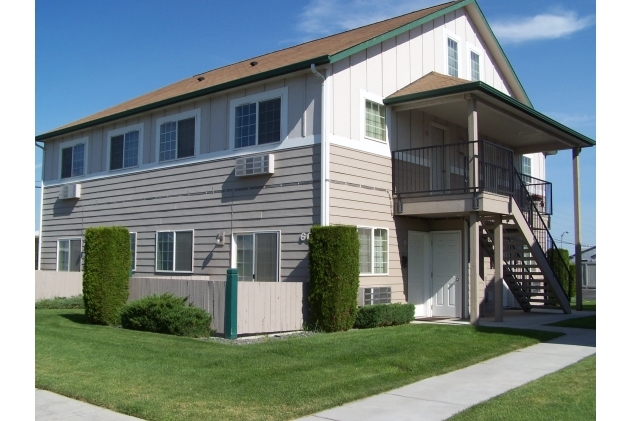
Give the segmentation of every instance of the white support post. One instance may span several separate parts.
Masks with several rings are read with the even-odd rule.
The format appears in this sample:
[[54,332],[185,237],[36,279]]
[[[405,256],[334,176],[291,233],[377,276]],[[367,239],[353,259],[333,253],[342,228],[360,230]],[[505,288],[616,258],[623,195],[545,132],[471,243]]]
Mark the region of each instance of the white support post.
[[580,148],[573,148],[573,177],[574,199],[574,213],[575,235],[575,265],[576,269],[575,273],[576,277],[575,281],[576,295],[576,311],[582,311],[582,287],[583,271],[581,261],[582,256],[581,237],[580,195],[580,174],[579,157],[581,150]]
[[479,235],[480,225],[477,212],[470,212],[469,217],[469,294],[470,316],[470,323],[473,325],[478,325],[479,323],[480,295],[479,290],[480,281],[479,272]]

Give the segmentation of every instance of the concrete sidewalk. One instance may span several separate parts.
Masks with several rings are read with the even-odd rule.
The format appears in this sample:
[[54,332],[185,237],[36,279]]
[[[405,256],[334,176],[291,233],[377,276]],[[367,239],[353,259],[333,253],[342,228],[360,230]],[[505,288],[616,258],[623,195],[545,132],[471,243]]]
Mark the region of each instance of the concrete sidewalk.
[[137,418],[125,415],[103,408],[79,401],[44,390],[35,389],[35,419],[38,421],[51,421],[55,420],[66,421],[80,421],[84,420],[97,421],[143,421]]
[[[472,366],[443,375],[430,378],[387,392],[301,418],[297,421],[328,421],[444,420],[462,410],[572,364],[596,352],[596,331],[592,330],[553,327],[544,325],[562,320],[592,315],[596,312],[573,312],[570,316],[551,312],[538,312],[534,309],[529,315],[519,310],[507,310],[503,322],[494,322],[491,318],[481,319],[481,326],[502,327],[556,331],[566,333],[562,337],[494,358]],[[40,421],[62,420],[67,421],[91,420],[98,421],[130,421],[139,419],[42,390],[36,390],[36,403],[35,420]],[[459,321],[454,323],[467,325],[467,321]]]
[[570,315],[532,311],[528,314],[518,311],[505,311],[505,322],[495,322],[490,319],[481,319],[480,325],[484,326],[532,329],[563,332],[565,335],[549,342],[539,344],[500,356],[466,368],[420,381],[397,389],[301,418],[296,421],[377,421],[394,420],[403,421],[410,420],[437,421],[444,420],[469,407],[482,402],[570,365],[596,352],[596,330],[553,327],[546,324],[577,317],[583,317],[595,314],[595,312],[574,312]]

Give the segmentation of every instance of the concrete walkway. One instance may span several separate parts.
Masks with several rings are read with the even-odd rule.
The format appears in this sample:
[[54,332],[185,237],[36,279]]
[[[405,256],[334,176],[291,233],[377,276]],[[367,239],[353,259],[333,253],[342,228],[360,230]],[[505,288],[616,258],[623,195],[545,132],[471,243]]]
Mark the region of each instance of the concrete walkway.
[[[444,420],[468,407],[479,403],[574,363],[596,352],[596,330],[551,327],[543,325],[567,319],[592,315],[596,312],[573,312],[570,316],[552,312],[538,312],[534,310],[528,314],[515,310],[505,311],[504,322],[497,323],[490,319],[481,319],[481,326],[502,327],[556,331],[566,333],[562,337],[494,358],[463,369],[417,382],[410,385],[301,418],[297,421],[328,421],[435,420]],[[139,419],[75,400],[43,390],[36,390],[36,401],[35,420],[40,421],[62,420],[67,421],[91,420],[98,421],[130,421]],[[467,325],[463,321],[445,323]]]
[[[567,319],[592,315],[596,312],[574,312],[570,315],[532,311],[530,314],[511,310],[505,312],[504,322],[495,322],[490,319],[481,319],[480,325],[485,326],[544,330],[564,332],[565,335],[549,342],[539,344],[500,356],[466,368],[420,381],[397,389],[327,410],[302,418],[296,421],[377,421],[394,420],[437,421],[444,420],[469,407],[482,402],[570,365],[596,352],[596,330],[553,327],[543,325]],[[447,322],[451,324],[461,324],[464,322]]]

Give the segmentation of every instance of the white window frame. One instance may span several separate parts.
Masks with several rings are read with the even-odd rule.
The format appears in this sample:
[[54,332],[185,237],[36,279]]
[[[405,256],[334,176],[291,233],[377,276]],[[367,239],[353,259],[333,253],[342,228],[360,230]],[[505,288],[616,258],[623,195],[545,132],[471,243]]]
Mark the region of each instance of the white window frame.
[[[360,139],[368,139],[372,141],[382,143],[389,144],[388,140],[389,138],[388,121],[389,123],[389,112],[388,107],[386,107],[383,101],[383,97],[363,90],[360,90],[360,116],[359,120],[361,125],[360,130]],[[366,135],[366,100],[376,103],[385,107],[385,127],[384,140],[374,138]]]
[[[288,133],[287,129],[288,115],[288,88],[284,87],[231,100],[229,105],[230,109],[229,118],[229,133],[230,151],[246,151],[251,152],[261,150],[266,150],[274,148],[281,144],[286,140]],[[276,98],[281,98],[281,105],[280,138],[278,142],[272,142],[258,145],[258,129],[259,113],[257,104],[256,128],[257,132],[256,137],[256,144],[251,146],[235,147],[235,134],[236,124],[235,119],[237,107],[244,105],[275,99]]]
[[[195,234],[194,229],[175,229],[171,230],[162,230],[156,231],[155,236],[155,273],[194,273],[194,260],[195,250],[194,246],[195,242]],[[176,259],[175,257],[177,252],[176,247],[177,241],[176,237],[178,232],[192,232],[191,257],[191,271],[175,270],[175,265]],[[159,233],[174,233],[173,256],[173,270],[158,270],[158,241]]]
[[[78,179],[86,176],[88,172],[88,159],[89,155],[88,150],[88,143],[89,137],[88,136],[69,141],[62,142],[60,146],[59,153],[59,172],[58,172],[60,180]],[[67,148],[72,147],[82,143],[84,144],[84,152],[83,161],[84,163],[83,174],[79,175],[62,178],[62,172],[63,150]]]
[[[371,272],[360,272],[360,276],[389,276],[390,264],[389,256],[390,252],[390,244],[389,229],[382,227],[357,226],[358,232],[360,228],[361,229],[371,229]],[[385,230],[387,238],[387,249],[386,254],[387,258],[386,265],[387,269],[385,273],[376,273],[375,270],[375,230]]]
[[[136,272],[137,256],[137,243],[138,237],[137,232],[129,232],[130,236],[130,247],[131,245],[131,238],[132,234],[134,237],[134,241],[133,245],[134,245],[133,249],[131,250],[133,255],[133,265],[131,268],[132,272]],[[156,265],[157,267],[157,263],[156,261]]]
[[444,36],[443,46],[444,44],[444,74],[448,76],[452,76],[449,73],[449,54],[448,39],[450,39],[458,44],[458,78],[464,79],[463,62],[462,58],[464,47],[463,43],[461,41],[460,37],[444,28],[443,32]]
[[[117,129],[108,131],[107,134],[107,148],[106,167],[106,171],[111,172],[115,172],[124,171],[133,168],[137,168],[141,166],[143,146],[144,123],[140,123],[138,124],[132,125]],[[123,135],[135,131],[139,131],[138,148],[138,161],[135,166],[121,167],[123,168],[111,170],[110,167],[112,140],[113,137]],[[124,156],[123,158],[123,164],[124,166]],[[158,134],[159,137],[159,131]]]
[[[80,241],[81,259],[79,266],[80,269],[79,272],[82,272],[83,266],[83,242],[82,237],[66,237],[62,238],[57,238],[56,263],[56,271],[60,272],[59,267],[59,262],[60,244],[59,246],[60,241],[67,241],[78,240]],[[68,270],[61,270],[61,272],[70,272],[69,267]],[[70,266],[71,257],[73,257],[69,255],[69,264]],[[69,254],[70,252],[70,242],[69,244]]]
[[[281,259],[281,245],[282,235],[280,230],[264,230],[260,231],[234,231],[231,236],[231,268],[237,268],[237,250],[236,235],[253,235],[255,239],[255,234],[276,234],[277,238],[277,266],[276,271],[277,277],[276,282],[280,282]],[[256,249],[255,251],[256,245],[254,241],[253,258],[253,267],[256,268]],[[258,282],[258,281],[252,278],[252,282]]]
[[480,73],[479,81],[484,83],[484,63],[485,59],[483,50],[480,48],[469,43],[467,43],[467,78],[473,82],[472,75],[472,66],[471,53],[473,52],[479,56],[479,75]]
[[[155,157],[155,161],[157,165],[169,164],[178,161],[191,160],[200,155],[200,138],[201,116],[201,111],[200,107],[195,109],[159,118],[156,121],[156,137],[155,142],[156,148]],[[187,119],[192,117],[196,118],[195,119],[194,154],[191,156],[160,161],[160,126],[166,123],[175,122]]]

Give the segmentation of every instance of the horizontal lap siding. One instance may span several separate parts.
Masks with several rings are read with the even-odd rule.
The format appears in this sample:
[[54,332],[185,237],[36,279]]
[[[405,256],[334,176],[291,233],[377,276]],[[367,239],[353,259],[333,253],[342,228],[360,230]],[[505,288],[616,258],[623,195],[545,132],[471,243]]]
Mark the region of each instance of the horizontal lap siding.
[[330,223],[363,226],[378,228],[387,228],[389,232],[389,274],[385,276],[360,276],[360,286],[390,286],[392,290],[392,302],[404,302],[406,298],[404,288],[404,283],[400,261],[396,225],[392,215],[392,203],[388,192],[391,188],[391,164],[390,159],[337,146],[332,146],[330,161]]
[[[137,276],[154,274],[155,260],[155,232],[161,230],[194,229],[194,273],[222,278],[230,264],[230,236],[232,231],[281,230],[281,265],[280,272],[282,281],[308,282],[307,245],[300,240],[300,233],[309,232],[311,226],[320,221],[320,185],[319,181],[320,153],[319,145],[275,152],[276,170],[272,176],[265,175],[238,179],[234,177],[234,158],[118,176],[83,182],[81,199],[74,201],[58,200],[60,186],[48,187],[44,189],[41,270],[54,270],[56,266],[57,238],[81,237],[87,227],[121,225],[137,233]],[[217,234],[226,233],[226,246],[215,245]]]

